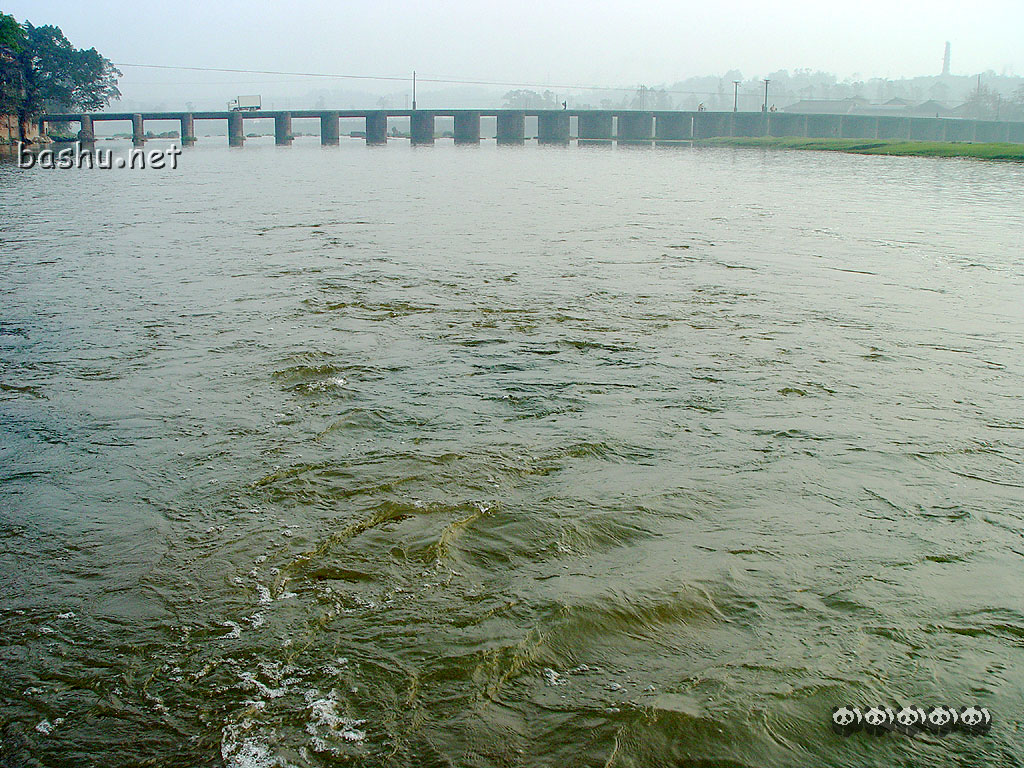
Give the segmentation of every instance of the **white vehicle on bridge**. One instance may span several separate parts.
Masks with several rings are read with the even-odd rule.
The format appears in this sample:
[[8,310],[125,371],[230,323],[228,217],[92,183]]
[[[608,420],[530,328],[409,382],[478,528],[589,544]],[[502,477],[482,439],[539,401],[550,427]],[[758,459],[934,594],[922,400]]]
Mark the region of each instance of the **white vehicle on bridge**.
[[239,96],[235,99],[229,102],[228,106],[231,111],[256,111],[261,109],[261,95],[247,95],[245,96]]

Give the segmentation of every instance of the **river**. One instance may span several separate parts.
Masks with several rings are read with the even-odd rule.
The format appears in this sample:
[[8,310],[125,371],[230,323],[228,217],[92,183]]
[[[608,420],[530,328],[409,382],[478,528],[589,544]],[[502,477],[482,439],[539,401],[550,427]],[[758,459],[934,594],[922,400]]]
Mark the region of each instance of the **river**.
[[[321,148],[314,137],[277,149],[267,137],[230,151],[222,138],[201,138],[173,170],[0,170],[0,765],[269,768],[273,766],[703,766],[1020,766],[1024,761],[1024,166],[973,161],[711,148],[410,147],[406,142]],[[988,736],[834,735],[829,722],[836,705],[987,705],[994,723]]]

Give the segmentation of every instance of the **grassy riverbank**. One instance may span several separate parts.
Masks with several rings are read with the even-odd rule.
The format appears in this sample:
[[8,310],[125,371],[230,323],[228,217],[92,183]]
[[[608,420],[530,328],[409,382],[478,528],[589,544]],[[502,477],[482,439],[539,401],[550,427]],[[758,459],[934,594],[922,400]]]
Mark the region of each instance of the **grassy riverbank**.
[[967,157],[991,160],[1024,161],[1024,144],[947,142],[887,140],[811,138],[770,137],[721,137],[695,140],[694,146],[730,146],[829,151],[835,151],[860,154],[938,157]]

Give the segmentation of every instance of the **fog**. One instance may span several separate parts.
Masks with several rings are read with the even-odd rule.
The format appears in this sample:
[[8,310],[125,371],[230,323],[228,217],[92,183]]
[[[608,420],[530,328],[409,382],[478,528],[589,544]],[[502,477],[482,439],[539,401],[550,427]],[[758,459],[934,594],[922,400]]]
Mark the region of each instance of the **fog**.
[[[653,0],[633,6],[619,2],[505,2],[445,0],[430,3],[303,0],[290,3],[233,1],[164,5],[112,0],[84,4],[77,0],[5,2],[3,11],[38,25],[57,24],[77,47],[95,47],[122,68],[123,104],[149,108],[222,108],[228,99],[242,93],[263,93],[265,107],[366,106],[377,104],[400,108],[408,104],[411,71],[418,71],[421,101],[450,106],[492,102],[514,88],[552,89],[558,95],[597,104],[598,94],[569,86],[668,87],[701,75],[736,77],[753,82],[780,70],[835,72],[839,82],[940,74],[945,41],[952,42],[954,75],[1013,75],[1024,68],[1018,34],[1024,27],[1024,2],[899,2],[872,0],[842,4],[796,0],[777,2],[688,3]],[[360,76],[397,79],[364,79],[139,68],[137,64]],[[615,101],[629,90],[605,93]]]

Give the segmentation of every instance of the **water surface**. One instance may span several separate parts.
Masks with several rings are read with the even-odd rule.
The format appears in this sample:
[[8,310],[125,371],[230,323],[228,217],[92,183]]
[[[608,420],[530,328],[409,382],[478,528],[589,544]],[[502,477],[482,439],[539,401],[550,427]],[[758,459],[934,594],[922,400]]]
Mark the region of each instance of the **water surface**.
[[[1024,255],[1024,170],[1018,164],[755,150],[362,146],[320,147],[310,139],[282,149],[261,138],[233,151],[208,138],[183,156],[179,171],[23,171],[0,165],[0,764],[7,766],[663,766],[1015,766],[1023,763],[1021,704],[1024,693]],[[827,728],[832,706],[876,703],[987,704],[997,721],[989,737],[838,737]]]

